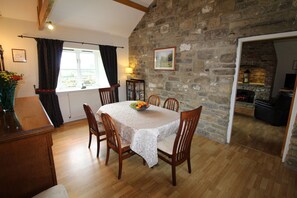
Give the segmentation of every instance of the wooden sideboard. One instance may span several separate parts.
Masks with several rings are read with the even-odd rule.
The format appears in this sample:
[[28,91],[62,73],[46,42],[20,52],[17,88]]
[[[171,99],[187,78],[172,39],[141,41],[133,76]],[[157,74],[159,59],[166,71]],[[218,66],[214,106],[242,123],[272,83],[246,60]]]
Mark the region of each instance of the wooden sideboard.
[[54,129],[53,125],[44,110],[38,98],[39,97],[27,97],[23,98],[17,98],[15,102],[15,112],[0,112],[0,197],[31,197],[44,190],[57,184],[55,169],[52,151],[52,138],[51,133]]

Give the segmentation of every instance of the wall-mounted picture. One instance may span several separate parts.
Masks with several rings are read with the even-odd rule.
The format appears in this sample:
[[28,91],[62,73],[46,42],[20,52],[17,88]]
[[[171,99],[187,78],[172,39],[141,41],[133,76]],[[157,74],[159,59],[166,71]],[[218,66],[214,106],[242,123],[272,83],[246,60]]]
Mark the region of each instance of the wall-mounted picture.
[[20,62],[24,63],[27,62],[26,55],[26,53],[25,49],[12,49],[12,54],[13,62]]
[[292,69],[295,70],[297,70],[297,60],[294,60],[293,63]]
[[169,48],[155,49],[154,54],[154,69],[157,70],[175,70],[175,52],[176,48],[175,47],[171,47]]

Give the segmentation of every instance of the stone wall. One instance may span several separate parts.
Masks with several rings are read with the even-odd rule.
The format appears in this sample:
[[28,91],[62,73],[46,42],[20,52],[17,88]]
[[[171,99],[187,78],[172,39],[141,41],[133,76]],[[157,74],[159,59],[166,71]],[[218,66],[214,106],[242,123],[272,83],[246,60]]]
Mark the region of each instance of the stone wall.
[[239,85],[238,83],[237,89],[241,89],[253,91],[255,92],[255,95],[254,100],[256,99],[269,100],[270,96],[271,88],[270,86],[257,85],[247,84],[240,83]]
[[[157,0],[151,5],[150,10],[142,19],[129,37],[129,58],[130,66],[134,68],[134,77],[144,79],[146,83],[146,96],[153,94],[160,95],[163,103],[166,97],[176,97],[181,103],[180,111],[196,108],[201,105],[203,106],[202,114],[198,129],[199,133],[213,140],[224,143],[226,142],[227,130],[229,119],[230,99],[235,70],[236,44],[238,38],[244,37],[297,30],[297,21],[296,12],[297,0],[281,0],[275,1],[265,0],[167,0]],[[171,47],[176,45],[176,71],[154,71],[154,49]]]
[[252,66],[242,65],[241,64],[238,79],[238,83],[243,83],[243,79],[244,73],[247,69],[250,73],[249,83],[252,84],[265,85],[266,74],[266,70],[267,69],[256,66]]

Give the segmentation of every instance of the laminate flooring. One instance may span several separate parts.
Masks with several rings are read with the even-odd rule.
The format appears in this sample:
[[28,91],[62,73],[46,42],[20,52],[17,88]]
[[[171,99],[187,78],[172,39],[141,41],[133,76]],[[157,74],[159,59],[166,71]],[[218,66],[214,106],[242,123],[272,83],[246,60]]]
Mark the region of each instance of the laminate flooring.
[[94,137],[90,150],[88,147],[88,127],[86,119],[80,121],[66,124],[56,130],[53,134],[53,151],[58,183],[65,186],[71,198],[126,197],[132,198],[135,197],[207,197],[249,197],[254,198],[261,197],[297,197],[297,173],[285,167],[279,157],[270,155],[236,144],[221,144],[210,140],[198,135],[194,135],[191,150],[192,172],[190,175],[187,170],[187,162],[177,167],[177,186],[172,186],[171,181],[171,167],[163,161],[159,160],[159,164],[153,168],[149,168],[142,164],[142,160],[139,156],[135,155],[123,161],[123,171],[121,180],[117,180],[118,162],[118,155],[111,151],[109,165],[105,167],[106,145],[104,140],[102,143],[99,158],[96,158],[96,142]]
[[255,149],[273,155],[280,156],[281,154],[282,145],[285,134],[285,126],[273,126],[264,122],[253,117],[235,113],[234,115],[232,133],[231,139],[231,143],[235,143]]

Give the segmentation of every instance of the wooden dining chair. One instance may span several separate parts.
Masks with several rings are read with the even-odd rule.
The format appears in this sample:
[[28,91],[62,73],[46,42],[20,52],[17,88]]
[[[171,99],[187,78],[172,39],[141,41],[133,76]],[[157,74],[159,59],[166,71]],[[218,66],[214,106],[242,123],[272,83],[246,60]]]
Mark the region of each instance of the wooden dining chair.
[[163,109],[164,108],[178,112],[179,108],[179,104],[178,100],[177,100],[174,98],[167,98],[164,103],[163,105]]
[[135,153],[131,151],[130,147],[130,143],[121,138],[119,134],[111,117],[106,113],[102,113],[101,116],[104,127],[106,132],[107,140],[107,149],[106,160],[105,164],[108,165],[109,155],[110,149],[114,150],[118,155],[119,164],[118,175],[118,179],[121,179],[122,169],[122,162],[123,160],[128,158],[135,154]]
[[92,140],[92,135],[95,135],[97,139],[97,157],[99,156],[100,146],[100,142],[104,140],[106,140],[105,132],[103,127],[102,123],[97,122],[95,118],[94,114],[92,110],[88,104],[84,103],[83,106],[85,112],[87,117],[89,128],[89,141],[88,148],[90,148]]
[[160,97],[156,95],[150,95],[148,99],[148,103],[153,105],[158,106],[160,105]]
[[179,128],[177,133],[170,136],[159,142],[158,143],[158,157],[166,162],[171,165],[172,169],[172,184],[176,187],[176,167],[182,163],[187,160],[188,168],[188,172],[191,173],[190,151],[191,147],[192,138],[198,124],[202,109],[202,105],[198,108],[190,111],[182,112],[180,117],[180,121]]
[[120,85],[119,84],[115,84],[110,87],[106,88],[99,88],[99,93],[102,106],[103,105],[112,103],[117,102],[118,102],[117,91],[116,91],[119,86],[120,88]]

